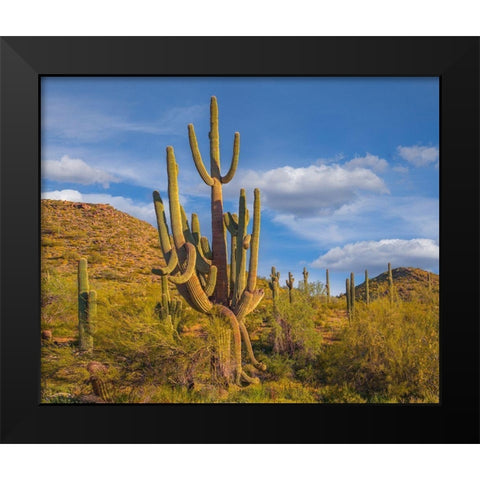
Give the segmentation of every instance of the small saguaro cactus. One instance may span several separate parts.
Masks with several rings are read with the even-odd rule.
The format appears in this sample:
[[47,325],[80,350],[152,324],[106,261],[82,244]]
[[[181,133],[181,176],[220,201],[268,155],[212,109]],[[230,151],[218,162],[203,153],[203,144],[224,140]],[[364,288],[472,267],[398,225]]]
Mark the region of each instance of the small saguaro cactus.
[[[157,271],[161,275],[167,275],[169,281],[176,285],[178,291],[192,308],[211,317],[221,317],[231,326],[233,342],[233,359],[232,378],[224,379],[229,383],[232,379],[237,385],[242,380],[259,383],[259,379],[248,376],[242,368],[242,338],[252,365],[259,370],[265,370],[266,366],[255,358],[244,318],[257,307],[264,295],[263,289],[256,289],[260,227],[260,193],[258,189],[254,189],[253,220],[252,234],[245,233],[249,219],[244,189],[240,192],[239,211],[238,216],[223,212],[223,202],[222,185],[231,182],[238,165],[240,135],[235,132],[232,161],[227,175],[221,176],[217,100],[212,96],[210,106],[210,174],[206,169],[199,150],[193,126],[188,124],[189,141],[195,166],[202,179],[211,189],[212,249],[206,237],[202,237],[197,215],[192,214],[190,227],[185,211],[180,203],[178,183],[178,166],[172,146],[167,146],[167,165],[168,191],[172,237],[170,234],[162,200],[157,190],[153,194],[161,249],[167,265]],[[228,266],[226,234],[227,230],[236,238],[232,242],[234,250],[230,256],[232,263]],[[248,273],[246,267],[246,250],[250,252]]]
[[87,370],[90,375],[90,380],[94,394],[99,397],[105,402],[111,402],[112,398],[106,376],[107,369],[104,365],[98,362],[90,362],[87,366]]
[[304,267],[303,272],[304,283],[303,284],[305,294],[308,294],[308,279],[309,273],[306,268],[307,267]]
[[350,277],[350,298],[351,312],[352,316],[354,315],[355,311],[355,285],[354,274],[355,273],[351,272]]
[[367,305],[368,305],[370,301],[369,290],[369,284],[368,271],[366,268],[365,273],[365,301]]
[[394,304],[393,303],[394,299],[394,288],[392,271],[391,267],[391,263],[388,263],[388,275],[389,295],[390,303]]
[[93,336],[95,329],[95,323],[97,311],[97,296],[96,291],[89,289],[88,273],[87,266],[87,259],[81,258],[78,264],[78,318],[79,340],[79,349],[82,351],[91,351],[93,348]]
[[327,303],[331,302],[330,301],[330,284],[329,275],[329,271],[330,270],[326,269],[326,285]]
[[345,294],[346,299],[346,303],[347,315],[350,322],[351,319],[351,307],[350,294],[351,296],[350,282],[349,278],[346,278],[346,296]]
[[431,273],[429,270],[427,273],[428,287],[428,291],[431,292],[432,290]]
[[181,300],[171,300],[168,285],[168,280],[166,275],[161,275],[161,290],[162,288],[161,300],[156,307],[160,320],[165,321],[170,329],[173,335],[178,337],[178,326],[182,317],[183,309],[183,305]]
[[289,272],[288,275],[288,280],[286,280],[286,286],[288,287],[289,293],[289,303],[292,303],[293,301],[293,296],[292,292],[294,284],[294,280],[295,280],[291,272]]
[[270,289],[271,289],[272,293],[272,297],[274,313],[276,313],[277,312],[276,305],[277,300],[279,296],[279,286],[280,272],[277,272],[275,267],[273,266],[272,265],[271,272],[271,276],[270,274],[271,279],[268,283]]

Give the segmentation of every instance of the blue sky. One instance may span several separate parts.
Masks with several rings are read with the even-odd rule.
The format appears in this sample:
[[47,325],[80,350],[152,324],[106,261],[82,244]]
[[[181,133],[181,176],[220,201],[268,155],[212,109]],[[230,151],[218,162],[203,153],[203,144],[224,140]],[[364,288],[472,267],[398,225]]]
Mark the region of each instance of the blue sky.
[[437,78],[258,78],[138,77],[134,78],[44,77],[42,81],[42,198],[111,204],[118,209],[155,224],[151,194],[155,188],[166,198],[166,145],[174,146],[179,170],[180,192],[187,213],[198,212],[204,236],[210,236],[210,190],[200,178],[193,163],[188,141],[187,124],[193,122],[205,164],[209,166],[209,102],[212,95],[217,96],[219,107],[221,163],[224,175],[230,166],[234,132],[239,130],[241,137],[239,168],[232,182],[224,187],[224,211],[237,211],[239,188],[245,187],[249,203],[253,201],[253,189],[259,187],[262,198],[262,217],[259,275],[268,276],[271,266],[277,266],[283,284],[290,270],[299,281],[304,265],[311,271],[309,279],[325,281],[325,268],[329,268],[333,293],[342,292],[347,274],[353,270],[359,284],[367,268],[371,277],[385,271],[389,260],[393,267],[412,266],[438,272],[439,163],[439,87]]

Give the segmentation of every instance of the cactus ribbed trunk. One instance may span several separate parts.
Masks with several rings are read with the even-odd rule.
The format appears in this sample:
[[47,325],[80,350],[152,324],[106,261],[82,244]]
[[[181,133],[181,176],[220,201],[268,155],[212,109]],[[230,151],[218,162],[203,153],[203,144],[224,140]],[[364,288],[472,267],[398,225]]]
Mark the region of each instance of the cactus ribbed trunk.
[[222,186],[219,180],[215,178],[211,193],[212,234],[212,264],[217,267],[217,282],[213,297],[214,302],[228,305],[228,287],[227,264],[227,253],[225,237],[225,230],[223,216],[223,209]]

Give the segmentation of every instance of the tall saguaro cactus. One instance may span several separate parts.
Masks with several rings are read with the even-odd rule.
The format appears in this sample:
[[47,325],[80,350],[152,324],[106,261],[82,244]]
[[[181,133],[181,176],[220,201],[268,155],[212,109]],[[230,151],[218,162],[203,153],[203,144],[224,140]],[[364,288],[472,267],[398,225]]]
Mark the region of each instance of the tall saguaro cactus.
[[350,277],[350,304],[352,317],[354,315],[355,311],[355,285],[354,274],[355,273],[351,272]]
[[210,174],[207,172],[200,153],[193,124],[188,124],[189,141],[195,165],[202,179],[211,189],[212,240],[212,263],[217,269],[217,276],[216,285],[213,296],[214,301],[225,305],[228,294],[227,261],[227,249],[225,239],[225,229],[223,215],[223,200],[222,185],[230,182],[235,175],[238,164],[240,145],[240,134],[235,131],[234,138],[232,162],[226,175],[221,176],[220,163],[219,132],[218,123],[218,107],[216,97],[212,97],[210,105]]
[[304,283],[303,284],[305,294],[308,294],[308,279],[309,273],[306,268],[307,267],[304,267],[303,272]]
[[[252,234],[246,234],[249,217],[244,189],[240,193],[239,214],[223,213],[222,185],[228,183],[233,177],[237,167],[239,154],[239,134],[235,133],[232,163],[228,172],[224,177],[220,173],[220,166],[217,100],[212,96],[210,111],[210,154],[211,164],[210,175],[206,170],[199,151],[193,125],[188,126],[189,138],[195,165],[202,179],[211,188],[212,244],[211,249],[206,237],[201,236],[198,217],[192,213],[191,228],[184,210],[179,201],[178,176],[178,165],[175,158],[173,147],[167,147],[167,159],[168,191],[172,236],[170,236],[163,203],[159,193],[155,191],[153,195],[158,227],[160,243],[167,265],[152,272],[167,276],[192,308],[206,314],[222,317],[230,323],[233,335],[234,368],[232,369],[235,383],[239,384],[241,379],[251,382],[259,380],[250,377],[243,371],[241,350],[242,338],[251,362],[258,369],[265,370],[266,366],[255,359],[248,332],[244,323],[244,317],[254,310],[265,294],[262,289],[256,289],[260,227],[260,192],[256,188],[254,192],[254,205]],[[231,265],[227,264],[226,229],[232,236]],[[248,274],[246,268],[246,250],[250,250]]]
[[389,291],[389,295],[390,303],[393,304],[394,298],[394,288],[392,271],[391,267],[391,263],[388,263],[388,277]]
[[368,271],[366,268],[365,273],[365,301],[367,305],[370,303],[369,288],[369,284]]
[[274,314],[278,313],[277,312],[277,307],[276,307],[278,296],[279,298],[279,286],[280,272],[277,272],[275,267],[273,265],[271,269],[271,273],[270,277],[271,279],[268,283],[270,290],[271,288],[272,294],[272,299]]
[[97,296],[96,291],[89,289],[88,273],[87,264],[87,259],[81,258],[78,264],[78,318],[79,340],[79,349],[82,351],[91,351],[93,348],[93,335],[95,328],[95,322],[97,310]]
[[286,280],[286,286],[288,287],[289,293],[289,303],[292,303],[293,301],[293,297],[292,292],[294,284],[294,280],[295,280],[291,272],[289,272],[288,275],[288,280]]
[[346,283],[345,281],[346,287],[346,296],[345,294],[346,299],[346,303],[347,315],[350,322],[351,319],[351,293],[350,282],[349,278],[346,278]]
[[329,271],[330,270],[326,269],[326,287],[327,299],[327,303],[331,302],[330,301],[330,284],[329,275]]

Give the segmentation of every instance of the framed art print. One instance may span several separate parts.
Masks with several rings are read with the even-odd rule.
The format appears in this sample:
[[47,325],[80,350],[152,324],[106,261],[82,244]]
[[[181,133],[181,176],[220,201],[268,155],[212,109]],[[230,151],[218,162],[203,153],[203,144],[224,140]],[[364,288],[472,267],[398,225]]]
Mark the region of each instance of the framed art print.
[[479,46],[476,38],[17,38],[2,39],[2,440],[7,442],[176,443],[353,443],[358,442],[463,443],[478,442],[478,278],[478,130]]

